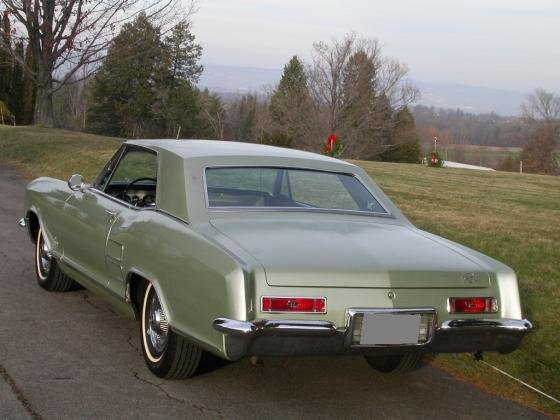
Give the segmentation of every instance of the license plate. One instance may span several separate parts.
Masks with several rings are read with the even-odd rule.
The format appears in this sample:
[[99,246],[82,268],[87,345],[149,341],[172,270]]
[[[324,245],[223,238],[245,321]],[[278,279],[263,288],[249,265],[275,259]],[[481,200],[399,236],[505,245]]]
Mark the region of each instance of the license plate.
[[402,314],[380,313],[364,313],[360,341],[360,345],[413,345],[418,344],[421,314]]

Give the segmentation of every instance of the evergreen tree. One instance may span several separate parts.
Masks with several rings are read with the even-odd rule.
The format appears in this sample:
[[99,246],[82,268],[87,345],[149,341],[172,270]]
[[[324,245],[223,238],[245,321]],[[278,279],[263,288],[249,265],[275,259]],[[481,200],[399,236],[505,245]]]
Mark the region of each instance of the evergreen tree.
[[111,135],[127,137],[175,137],[180,127],[181,137],[190,136],[196,131],[199,109],[197,105],[197,91],[192,85],[202,70],[196,63],[200,55],[200,47],[194,43],[194,36],[190,33],[188,24],[180,24],[175,27],[169,36],[163,40],[159,28],[153,26],[145,15],[141,14],[134,22],[125,25],[115,38],[100,69],[92,82],[92,101],[88,115],[87,127],[91,131]]
[[162,109],[160,100],[164,100],[154,87],[161,85],[167,60],[161,39],[160,31],[151,24],[145,15],[141,14],[134,22],[125,24],[111,45],[101,68],[93,80],[91,109],[88,115],[88,127],[91,131],[108,135],[128,137],[147,137],[161,133],[165,124],[158,110]]
[[393,134],[391,137],[392,143],[380,154],[379,158],[384,161],[418,163],[420,156],[420,148],[419,135],[417,131],[414,118],[408,107],[403,107],[395,116],[395,126]]
[[203,69],[202,65],[197,64],[202,52],[202,47],[195,43],[195,37],[190,31],[190,25],[186,22],[180,22],[171,30],[170,35],[165,38],[164,47],[167,59],[167,75],[160,88],[160,93],[163,97],[162,117],[166,122],[166,132],[168,137],[176,137],[178,132],[180,138],[187,138],[197,134],[202,123],[199,119],[200,107],[197,100],[197,91],[194,85],[198,79]]
[[[23,91],[23,69],[19,63],[15,62],[12,68],[11,85],[8,104],[10,109],[15,116],[17,124],[21,124]],[[23,61],[24,59],[24,45],[22,41],[18,41],[15,46],[15,54]]]
[[382,127],[381,121],[385,119],[387,111],[383,98],[376,99],[376,68],[374,63],[364,51],[360,50],[351,55],[342,73],[343,80],[342,87],[342,106],[340,116],[340,120],[337,124],[339,133],[342,139],[344,147],[344,156],[351,158],[370,159],[380,151],[379,132]]
[[309,137],[308,133],[309,121],[311,109],[311,98],[309,93],[307,77],[304,66],[297,56],[293,56],[291,60],[285,65],[281,79],[278,86],[271,97],[269,111],[273,123],[272,132],[266,135],[266,143],[275,144],[287,147],[294,147],[305,148]]
[[174,138],[179,134],[179,138],[191,138],[199,133],[200,127],[202,123],[199,119],[200,107],[198,103],[198,94],[196,89],[192,87],[190,83],[183,81],[174,83],[174,87],[164,86],[163,91],[166,99],[162,101],[163,107],[160,113],[160,118],[165,121],[166,129],[164,136]]
[[8,103],[10,94],[13,63],[12,59],[9,54],[1,48],[7,46],[11,49],[11,41],[9,36],[11,28],[10,27],[10,21],[7,12],[4,12],[3,16],[0,14],[0,26],[2,33],[0,40],[0,100],[6,104]]
[[184,21],[179,23],[171,30],[170,34],[165,40],[165,46],[168,53],[170,78],[175,81],[187,82],[193,84],[197,82],[199,77],[203,70],[203,66],[198,64],[200,58],[202,53],[202,47],[195,43],[195,36],[190,31],[190,24]]
[[[19,124],[26,125],[32,124],[33,120],[37,92],[37,88],[35,83],[28,73],[25,73],[23,78],[22,95],[22,100],[20,114],[18,121]],[[31,44],[28,43],[26,48],[25,57],[26,66],[30,69],[36,69],[36,64]]]

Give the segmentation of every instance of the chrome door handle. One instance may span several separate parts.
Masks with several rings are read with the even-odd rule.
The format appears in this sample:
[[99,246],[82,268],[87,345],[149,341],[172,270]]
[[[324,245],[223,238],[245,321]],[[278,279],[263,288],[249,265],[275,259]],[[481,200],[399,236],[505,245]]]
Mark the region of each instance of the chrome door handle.
[[105,210],[105,212],[107,215],[109,219],[109,221],[110,221],[114,220],[117,214],[117,212],[109,211],[110,210]]

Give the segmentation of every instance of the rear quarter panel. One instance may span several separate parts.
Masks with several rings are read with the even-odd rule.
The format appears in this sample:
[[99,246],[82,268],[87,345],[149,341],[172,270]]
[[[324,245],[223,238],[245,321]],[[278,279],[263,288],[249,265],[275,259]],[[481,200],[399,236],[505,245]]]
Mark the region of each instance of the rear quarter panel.
[[123,271],[129,277],[133,272],[153,282],[166,312],[170,326],[178,332],[191,338],[207,350],[219,354],[223,354],[223,336],[212,327],[213,320],[218,317],[225,316],[237,319],[247,319],[251,296],[249,292],[252,287],[248,273],[252,271],[252,267],[202,236],[184,222],[157,211],[135,211],[120,223],[114,224],[110,236],[112,240],[124,244],[123,261]]

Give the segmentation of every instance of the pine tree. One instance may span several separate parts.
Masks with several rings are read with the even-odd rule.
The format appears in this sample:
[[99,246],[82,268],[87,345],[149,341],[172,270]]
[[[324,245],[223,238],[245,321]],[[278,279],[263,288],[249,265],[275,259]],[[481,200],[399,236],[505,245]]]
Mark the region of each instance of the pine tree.
[[[37,88],[35,83],[29,75],[28,73],[25,73],[23,78],[22,95],[22,99],[20,115],[18,122],[21,125],[27,125],[32,124],[33,120],[37,92]],[[30,69],[35,69],[36,65],[31,44],[28,43],[26,48],[25,57],[26,66]]]
[[202,48],[196,44],[187,24],[178,24],[164,41],[158,27],[153,26],[145,15],[141,14],[134,22],[124,25],[119,34],[115,37],[104,61],[92,84],[92,100],[88,114],[87,128],[91,131],[115,136],[132,137],[175,137],[180,128],[181,137],[191,136],[197,131],[199,110],[197,103],[197,90],[193,85],[203,68],[196,64]]
[[376,97],[376,68],[374,63],[364,51],[360,50],[351,55],[342,73],[343,80],[342,87],[342,106],[340,120],[337,125],[344,147],[344,156],[351,158],[369,159],[379,152],[379,133],[381,129],[380,118],[384,120],[386,114],[385,103],[382,98],[378,101]]
[[[21,123],[22,111],[23,89],[23,70],[20,64],[16,62],[13,66],[11,80],[11,86],[9,94],[9,105],[10,109],[15,116],[17,125]],[[24,58],[24,45],[22,41],[16,42],[15,51],[16,54],[23,62]]]
[[311,108],[311,100],[308,87],[307,77],[304,66],[297,56],[293,56],[291,60],[285,65],[281,79],[278,86],[271,97],[269,111],[274,126],[271,133],[266,136],[267,142],[287,147],[307,148],[310,135],[308,133]]
[[190,25],[186,22],[180,22],[171,30],[170,35],[165,38],[164,47],[168,62],[166,70],[167,74],[160,88],[160,93],[163,97],[161,112],[161,116],[166,122],[166,136],[175,138],[179,132],[181,138],[191,137],[200,131],[201,127],[204,123],[199,119],[200,109],[198,102],[197,91],[194,86],[204,68],[198,64],[202,51],[202,47],[195,43],[195,37],[190,31]]
[[199,77],[203,70],[203,66],[198,64],[200,58],[202,53],[202,47],[195,43],[195,37],[190,30],[190,23],[183,21],[174,26],[169,35],[165,40],[165,46],[168,53],[170,78],[176,81],[178,80],[192,84],[197,82]]
[[408,107],[404,107],[396,113],[395,118],[393,135],[391,136],[392,142],[386,150],[380,154],[379,158],[384,161],[414,163],[418,163],[420,156],[420,150],[419,135],[417,131],[414,118]]
[[88,129],[94,132],[115,136],[132,137],[148,137],[161,132],[164,125],[158,110],[162,108],[161,102],[164,98],[159,97],[155,87],[161,84],[162,75],[167,59],[164,52],[159,30],[152,25],[143,13],[134,22],[126,24],[115,38],[99,71],[93,80],[91,109],[88,113]]

